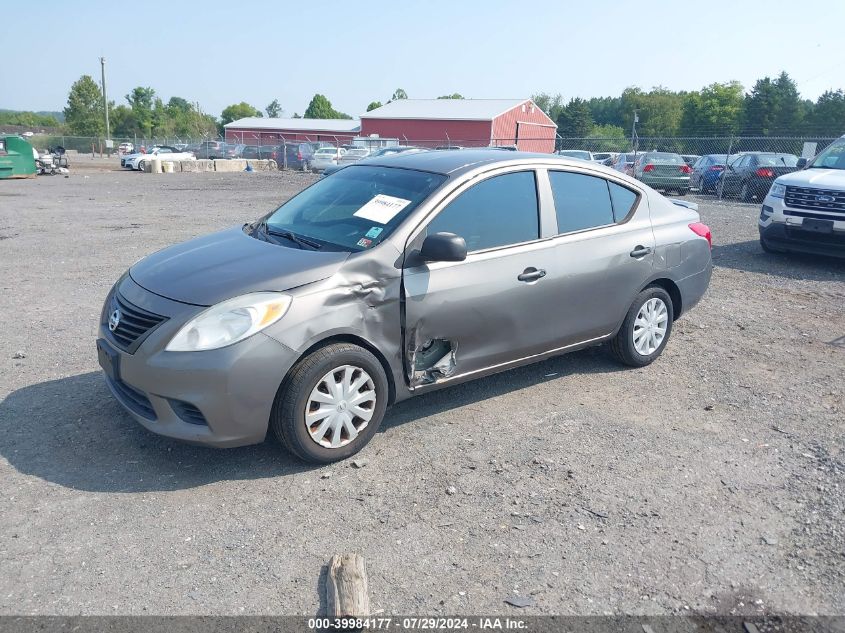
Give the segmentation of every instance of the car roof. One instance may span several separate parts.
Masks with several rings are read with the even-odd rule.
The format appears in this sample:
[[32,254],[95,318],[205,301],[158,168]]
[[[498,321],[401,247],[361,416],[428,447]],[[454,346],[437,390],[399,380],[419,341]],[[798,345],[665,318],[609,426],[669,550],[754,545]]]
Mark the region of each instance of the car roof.
[[403,152],[386,157],[369,158],[366,164],[371,165],[398,167],[438,173],[449,175],[469,170],[486,164],[500,163],[504,164],[533,159],[538,162],[553,162],[571,166],[583,166],[584,161],[576,159],[568,159],[559,155],[542,153],[534,153],[517,151],[513,152],[506,152],[489,149],[464,149],[453,151]]

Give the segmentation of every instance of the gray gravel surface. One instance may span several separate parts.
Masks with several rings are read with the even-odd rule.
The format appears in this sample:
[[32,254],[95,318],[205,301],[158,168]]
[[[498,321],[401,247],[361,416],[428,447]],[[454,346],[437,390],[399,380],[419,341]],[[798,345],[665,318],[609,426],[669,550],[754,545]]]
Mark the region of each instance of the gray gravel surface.
[[[355,468],[350,462],[317,468],[294,461],[272,439],[259,446],[223,451],[187,446],[151,435],[128,418],[110,396],[98,371],[94,343],[100,306],[113,281],[139,257],[170,244],[254,218],[312,181],[313,175],[291,173],[146,175],[86,169],[70,176],[0,183],[0,614],[316,614],[321,608],[321,570],[333,553],[358,551],[368,563],[372,606],[387,613],[655,614],[678,613],[845,613],[845,526],[843,436],[845,369],[845,263],[818,258],[763,255],[756,241],[756,206],[699,199],[702,215],[715,234],[713,282],[703,303],[677,323],[664,357],[644,370],[623,369],[598,347],[411,400],[394,408]],[[519,611],[503,601],[527,595],[533,605]]]

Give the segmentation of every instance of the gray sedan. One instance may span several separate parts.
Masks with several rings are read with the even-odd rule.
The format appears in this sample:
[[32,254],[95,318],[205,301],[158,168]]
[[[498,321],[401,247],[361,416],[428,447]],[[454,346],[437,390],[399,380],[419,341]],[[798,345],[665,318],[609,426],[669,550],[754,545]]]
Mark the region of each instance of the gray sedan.
[[605,342],[614,356],[627,366],[644,367],[658,358],[669,341],[674,321],[700,301],[711,277],[710,234],[691,204],[677,205],[636,180],[584,161],[516,152],[466,150],[401,154],[349,166],[317,182],[259,220],[167,248],[134,264],[110,291],[103,306],[97,343],[99,359],[112,394],[139,423],[156,433],[191,442],[223,447],[261,442],[270,428],[293,454],[311,462],[332,462],[354,455],[374,437],[389,405],[429,391]]

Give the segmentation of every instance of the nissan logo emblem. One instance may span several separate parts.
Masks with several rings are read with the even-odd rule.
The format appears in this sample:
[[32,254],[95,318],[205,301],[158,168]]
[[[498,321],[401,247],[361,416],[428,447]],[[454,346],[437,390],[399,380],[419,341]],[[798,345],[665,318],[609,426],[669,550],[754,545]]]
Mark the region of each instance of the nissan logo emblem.
[[121,314],[119,309],[115,309],[110,315],[108,321],[108,326],[110,331],[114,332],[118,327],[120,322]]

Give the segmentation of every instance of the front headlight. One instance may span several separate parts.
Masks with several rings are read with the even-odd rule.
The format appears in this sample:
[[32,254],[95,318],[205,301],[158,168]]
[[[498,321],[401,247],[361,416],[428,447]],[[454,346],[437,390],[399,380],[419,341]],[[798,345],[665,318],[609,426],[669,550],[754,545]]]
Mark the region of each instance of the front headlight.
[[784,185],[774,182],[771,187],[768,195],[772,197],[779,198],[784,198],[785,196],[786,187]]
[[181,328],[166,347],[166,351],[200,351],[216,349],[236,343],[264,329],[281,319],[290,307],[292,299],[289,295],[273,292],[260,292],[245,295],[224,301],[204,311],[192,319]]

